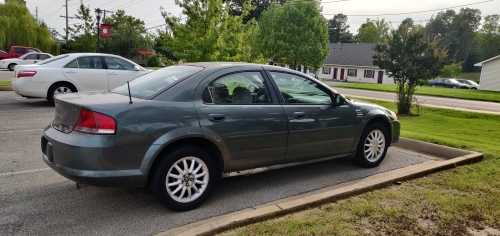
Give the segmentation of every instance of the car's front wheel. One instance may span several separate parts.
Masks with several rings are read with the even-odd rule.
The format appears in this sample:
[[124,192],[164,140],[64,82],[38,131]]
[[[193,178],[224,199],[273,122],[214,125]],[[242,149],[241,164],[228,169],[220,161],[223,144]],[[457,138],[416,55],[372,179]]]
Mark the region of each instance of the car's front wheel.
[[378,123],[374,123],[366,127],[362,135],[355,158],[356,163],[364,167],[370,168],[378,166],[382,162],[386,155],[389,144],[390,146],[389,132],[386,127],[382,124]]
[[152,184],[153,191],[157,194],[160,199],[168,208],[179,211],[184,211],[193,209],[197,207],[208,197],[217,178],[216,168],[210,154],[198,146],[184,145],[170,152],[164,156],[157,167]]

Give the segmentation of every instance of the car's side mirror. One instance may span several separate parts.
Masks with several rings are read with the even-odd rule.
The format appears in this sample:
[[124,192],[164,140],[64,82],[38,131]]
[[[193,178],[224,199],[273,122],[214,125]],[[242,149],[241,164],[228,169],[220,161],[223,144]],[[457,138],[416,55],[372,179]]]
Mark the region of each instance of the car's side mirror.
[[331,97],[332,102],[332,106],[339,106],[345,104],[345,99],[344,101],[343,97],[338,94],[332,94]]

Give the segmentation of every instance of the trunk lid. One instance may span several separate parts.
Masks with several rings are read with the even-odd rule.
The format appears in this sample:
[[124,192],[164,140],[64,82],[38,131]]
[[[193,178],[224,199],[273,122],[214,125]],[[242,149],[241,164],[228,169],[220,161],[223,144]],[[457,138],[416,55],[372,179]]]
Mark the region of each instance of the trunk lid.
[[116,119],[117,114],[129,108],[137,103],[142,103],[148,101],[143,99],[133,98],[132,97],[134,104],[129,104],[129,97],[113,93],[76,93],[72,94],[68,94],[60,95],[55,98],[55,116],[52,123],[52,127],[62,132],[67,133],[71,133],[79,118],[80,112],[82,108],[108,115],[113,117]]

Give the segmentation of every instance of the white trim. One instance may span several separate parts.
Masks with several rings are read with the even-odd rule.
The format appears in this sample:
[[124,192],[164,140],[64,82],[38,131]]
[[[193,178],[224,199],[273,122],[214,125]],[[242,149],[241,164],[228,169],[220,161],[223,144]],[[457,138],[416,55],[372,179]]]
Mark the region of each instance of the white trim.
[[474,66],[479,67],[480,67],[484,64],[495,60],[498,59],[500,59],[500,55],[497,55],[497,56],[487,59],[478,63],[474,64]]

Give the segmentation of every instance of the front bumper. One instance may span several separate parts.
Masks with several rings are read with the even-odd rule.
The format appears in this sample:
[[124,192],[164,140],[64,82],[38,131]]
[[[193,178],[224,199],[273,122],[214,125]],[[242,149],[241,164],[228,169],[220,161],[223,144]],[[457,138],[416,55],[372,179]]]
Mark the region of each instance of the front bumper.
[[[112,169],[103,164],[107,162],[106,149],[109,149],[106,143],[96,145],[90,141],[85,142],[77,135],[71,135],[60,132],[48,126],[44,131],[41,139],[42,157],[43,161],[51,168],[63,176],[78,183],[100,186],[145,187],[147,182],[147,177],[138,169]],[[87,147],[82,145],[87,143]]]
[[399,141],[400,137],[400,122],[397,120],[393,120],[391,123],[392,132],[391,143],[397,143]]

